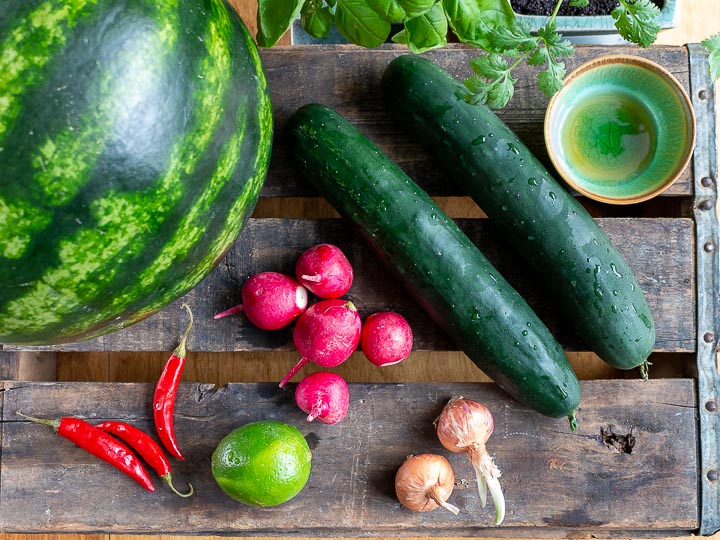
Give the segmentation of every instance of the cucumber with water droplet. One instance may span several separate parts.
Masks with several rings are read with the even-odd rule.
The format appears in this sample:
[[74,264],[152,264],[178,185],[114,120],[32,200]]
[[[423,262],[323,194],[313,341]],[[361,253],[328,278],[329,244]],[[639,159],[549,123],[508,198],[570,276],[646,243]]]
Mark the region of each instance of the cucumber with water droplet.
[[471,196],[503,233],[506,240],[524,256],[540,282],[546,285],[553,299],[588,347],[608,363],[619,369],[645,368],[655,343],[655,327],[646,299],[630,267],[595,221],[577,200],[562,187],[511,130],[488,108],[465,101],[468,92],[462,84],[429,60],[407,54],[391,61],[383,76],[382,85],[388,108],[407,129],[421,140],[463,190]]
[[469,358],[510,395],[541,413],[554,417],[573,416],[580,399],[579,383],[562,348],[526,302],[498,272],[471,241],[419,186],[350,123],[335,111],[321,105],[311,104],[298,109],[287,122],[288,144],[297,165],[311,185],[343,215],[356,225],[378,254],[400,277],[416,300]]

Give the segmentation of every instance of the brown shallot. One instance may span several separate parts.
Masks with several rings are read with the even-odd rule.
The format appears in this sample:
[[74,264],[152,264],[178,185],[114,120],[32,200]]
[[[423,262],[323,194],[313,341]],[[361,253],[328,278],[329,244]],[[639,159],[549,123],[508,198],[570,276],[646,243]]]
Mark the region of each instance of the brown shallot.
[[453,490],[454,484],[454,474],[448,460],[442,456],[433,454],[410,455],[397,471],[395,481],[396,495],[401,504],[413,511],[424,512],[442,507],[454,514],[458,514],[458,508],[446,502]]
[[504,520],[505,510],[505,502],[503,492],[499,481],[500,471],[487,451],[485,445],[492,433],[494,428],[493,418],[488,408],[477,402],[459,397],[453,397],[448,401],[436,423],[437,435],[442,445],[451,452],[468,454],[475,472],[481,504],[484,508],[487,498],[487,490],[489,489],[496,510],[495,524],[499,525]]

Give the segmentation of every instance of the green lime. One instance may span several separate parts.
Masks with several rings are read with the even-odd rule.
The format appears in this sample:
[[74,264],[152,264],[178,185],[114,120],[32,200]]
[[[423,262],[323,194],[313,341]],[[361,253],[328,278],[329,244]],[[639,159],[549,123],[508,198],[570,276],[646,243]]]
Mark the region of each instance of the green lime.
[[212,456],[212,473],[216,481],[223,491],[231,497],[246,504],[258,506],[272,506],[281,504],[295,497],[303,488],[309,479],[312,455],[306,440],[296,427],[277,421],[259,421],[247,424],[234,430],[221,440]]

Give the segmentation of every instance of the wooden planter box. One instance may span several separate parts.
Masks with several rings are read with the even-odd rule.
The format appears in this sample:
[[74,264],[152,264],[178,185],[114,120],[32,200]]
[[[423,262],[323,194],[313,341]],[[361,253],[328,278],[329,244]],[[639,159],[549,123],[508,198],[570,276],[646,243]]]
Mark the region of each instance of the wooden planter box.
[[[531,536],[666,537],[694,533],[711,534],[720,528],[719,468],[720,426],[717,416],[718,275],[717,176],[714,97],[701,47],[653,47],[652,49],[579,47],[567,68],[610,51],[642,55],[667,67],[691,93],[697,117],[697,145],[693,162],[677,183],[659,199],[628,208],[587,204],[633,268],[648,298],[657,326],[656,357],[676,357],[682,378],[652,378],[644,383],[634,371],[614,379],[583,381],[578,430],[571,433],[566,419],[549,419],[521,406],[491,383],[351,384],[351,413],[338,425],[307,424],[294,403],[291,389],[281,390],[273,383],[232,384],[220,388],[200,383],[183,383],[176,407],[176,429],[187,459],[174,465],[176,482],[192,481],[198,493],[184,500],[165,489],[147,493],[121,474],[53,434],[51,429],[20,420],[17,409],[42,417],[77,416],[90,420],[123,419],[152,432],[152,384],[30,382],[14,380],[21,376],[20,353],[62,351],[172,351],[186,323],[180,302],[188,302],[197,319],[189,344],[190,355],[196,351],[292,351],[290,331],[262,332],[234,318],[213,320],[211,315],[238,301],[240,284],[250,273],[271,269],[290,272],[298,254],[316,242],[332,242],[345,249],[358,275],[349,296],[365,315],[388,307],[406,314],[415,331],[417,350],[455,350],[452,344],[415,304],[348,225],[340,219],[253,219],[219,267],[185,298],[139,324],[95,340],[57,347],[0,347],[0,463],[0,532],[48,532],[305,536]],[[383,106],[378,83],[385,65],[403,49],[390,46],[374,51],[339,45],[280,48],[262,52],[275,106],[276,136],[264,197],[316,197],[288,162],[282,130],[286,118],[300,105],[314,100],[333,106],[361,128],[434,196],[459,195],[414,140],[396,126]],[[275,418],[300,427],[315,454],[310,481],[301,494],[283,506],[262,509],[241,505],[224,496],[212,479],[208,460],[217,442],[231,429],[252,420]],[[448,398],[457,393],[484,402],[493,410],[497,426],[489,447],[501,468],[509,513],[502,527],[492,527],[492,510],[480,508],[469,461],[441,449],[431,424]],[[453,465],[458,483],[450,501],[462,510],[457,517],[441,510],[420,514],[403,509],[394,497],[394,473],[407,455],[422,452],[443,453]],[[500,243],[486,218],[462,219],[461,226],[534,307],[568,351],[583,350],[582,339],[572,334],[552,300],[525,272],[509,248]],[[521,71],[517,94],[500,115],[543,160],[542,122],[547,99],[537,90],[532,70]],[[467,75],[474,50],[452,46],[426,55],[459,76]]]

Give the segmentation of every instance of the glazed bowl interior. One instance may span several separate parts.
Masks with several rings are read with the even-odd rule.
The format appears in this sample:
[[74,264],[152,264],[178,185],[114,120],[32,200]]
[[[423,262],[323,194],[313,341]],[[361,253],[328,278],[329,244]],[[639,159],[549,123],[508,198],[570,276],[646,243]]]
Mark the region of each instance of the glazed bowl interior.
[[560,175],[572,188],[593,199],[614,204],[626,204],[644,201],[664,191],[678,178],[689,163],[695,143],[695,121],[693,109],[687,94],[677,80],[661,66],[639,57],[624,55],[614,55],[595,59],[584,64],[568,75],[561,90],[551,99],[545,118],[545,142],[551,161]]

